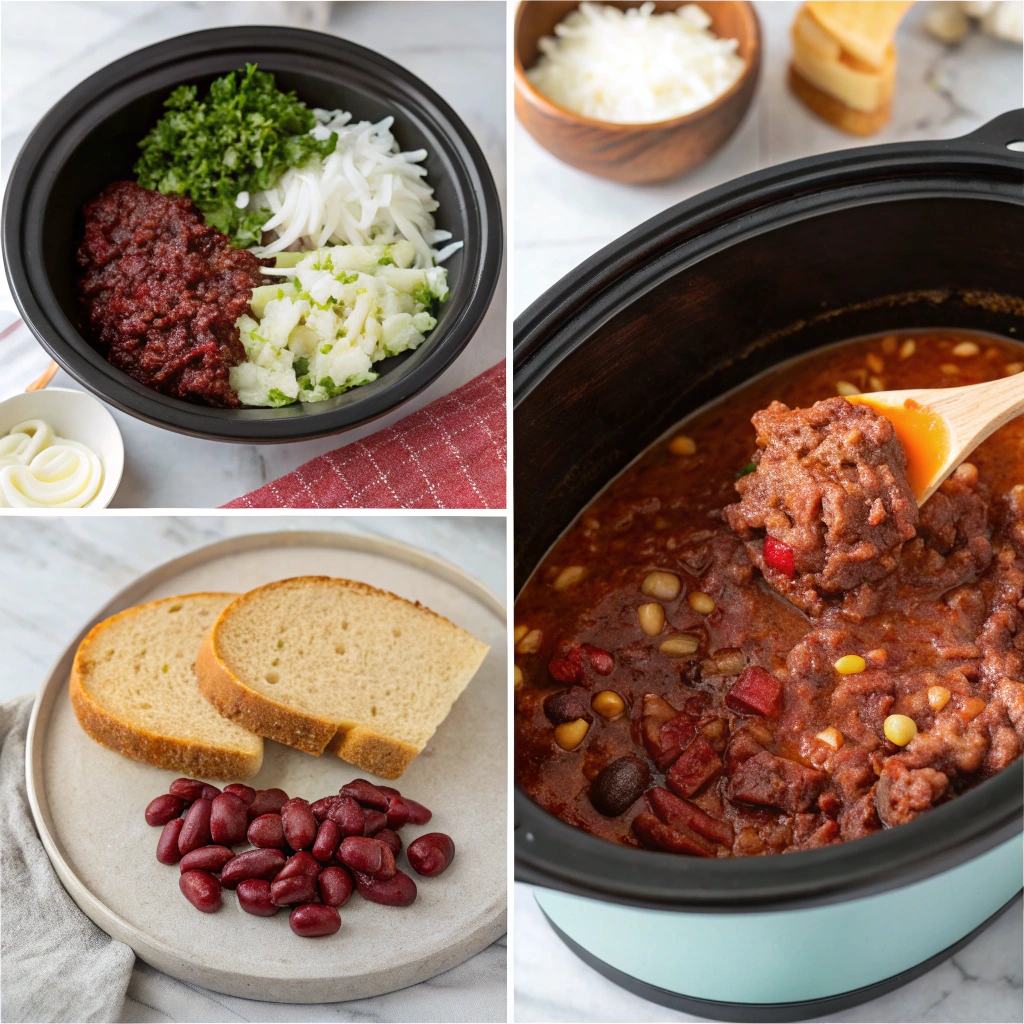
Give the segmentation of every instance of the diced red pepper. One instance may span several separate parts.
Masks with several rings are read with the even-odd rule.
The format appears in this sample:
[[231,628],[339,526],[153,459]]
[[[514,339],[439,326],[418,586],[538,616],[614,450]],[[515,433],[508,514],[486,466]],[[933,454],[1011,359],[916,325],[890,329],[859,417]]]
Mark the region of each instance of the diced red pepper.
[[793,549],[787,544],[770,536],[766,536],[763,548],[764,559],[767,566],[791,579],[795,577],[795,558]]
[[632,824],[633,831],[646,848],[667,852],[708,857],[716,857],[716,848],[708,841],[689,829],[675,829],[661,822],[654,814],[644,811],[637,815]]
[[680,830],[693,830],[714,841],[731,846],[733,839],[733,829],[728,823],[712,817],[691,803],[678,797],[661,787],[653,787],[645,794],[649,806],[656,816],[669,827]]
[[703,735],[698,735],[683,752],[666,776],[666,782],[670,789],[681,797],[688,797],[696,792],[723,767],[721,759]]
[[740,714],[756,714],[771,718],[777,717],[782,713],[784,704],[782,683],[766,670],[758,666],[750,666],[744,670],[725,697],[726,706]]
[[599,674],[606,676],[610,674],[614,669],[615,664],[613,656],[607,651],[589,644],[583,644],[580,649],[587,654],[591,667]]
[[558,682],[565,684],[571,684],[581,681],[583,677],[582,668],[567,659],[552,659],[548,665],[549,675]]

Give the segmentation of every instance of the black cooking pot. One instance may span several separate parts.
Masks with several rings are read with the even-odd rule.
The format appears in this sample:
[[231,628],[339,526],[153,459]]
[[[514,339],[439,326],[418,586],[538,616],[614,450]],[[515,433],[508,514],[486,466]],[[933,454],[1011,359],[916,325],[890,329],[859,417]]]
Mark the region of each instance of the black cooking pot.
[[[784,358],[853,336],[920,327],[967,328],[1024,340],[1024,111],[1013,111],[961,139],[862,148],[796,161],[745,176],[669,209],[602,250],[549,290],[516,320],[514,353],[515,579],[520,590],[551,545],[604,485],[679,419]],[[834,1011],[899,985],[957,948],[1021,889],[1022,770],[1019,763],[958,798],[899,828],[829,848],[779,856],[709,861],[623,847],[597,839],[548,815],[517,788],[515,795],[516,878],[539,886],[537,899],[569,946],[612,979],[654,1000],[702,1015],[731,1020],[793,1020]],[[947,896],[960,877],[972,878],[972,906],[953,907]],[[781,967],[768,953],[781,948],[792,953]],[[872,933],[866,924],[877,911],[884,915]]]
[[[256,443],[288,442],[338,433],[388,413],[424,389],[448,367],[469,342],[485,314],[498,280],[503,247],[499,198],[483,154],[464,123],[436,93],[404,68],[365,48],[326,34],[275,27],[236,27],[199,32],[167,40],[124,57],[86,79],[47,113],[26,141],[13,167],[3,205],[3,255],[11,288],[24,319],[50,355],[81,384],[121,410],[162,427],[211,439]],[[194,83],[203,91],[212,80],[248,62],[274,73],[281,89],[293,90],[310,106],[347,109],[359,120],[395,115],[394,133],[404,150],[426,148],[428,177],[440,205],[436,223],[466,244],[447,261],[450,295],[438,314],[438,325],[419,349],[378,363],[379,380],[322,403],[293,405],[278,409],[214,410],[157,394],[110,365],[82,336],[74,286],[74,255],[81,228],[81,206],[114,180],[132,178],[138,143],[163,113],[163,101],[178,84]]]

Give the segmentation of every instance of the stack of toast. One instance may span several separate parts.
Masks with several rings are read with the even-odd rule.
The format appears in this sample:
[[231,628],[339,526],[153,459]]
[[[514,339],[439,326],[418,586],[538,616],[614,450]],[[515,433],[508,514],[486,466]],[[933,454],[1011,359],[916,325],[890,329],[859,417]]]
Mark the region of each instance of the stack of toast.
[[842,130],[859,135],[869,135],[879,130],[889,119],[895,80],[896,52],[893,40],[900,21],[911,4],[907,2],[873,2],[866,0],[851,2],[826,2],[822,0],[810,0],[800,9],[791,31],[793,50],[789,73],[790,87],[800,100],[818,115]]

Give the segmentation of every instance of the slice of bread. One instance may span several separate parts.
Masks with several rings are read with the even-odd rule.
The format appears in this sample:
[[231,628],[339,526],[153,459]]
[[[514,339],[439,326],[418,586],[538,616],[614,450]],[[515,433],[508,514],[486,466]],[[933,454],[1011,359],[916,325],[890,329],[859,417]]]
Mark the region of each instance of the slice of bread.
[[885,65],[888,49],[893,40],[900,22],[912,3],[889,0],[808,0],[806,7],[822,27],[837,40],[843,50],[874,68],[881,69]]
[[96,742],[134,760],[206,779],[246,779],[259,772],[263,755],[263,739],[222,716],[199,693],[194,670],[195,659],[201,643],[224,608],[238,595],[227,593],[202,593],[164,599],[128,609],[96,625],[80,644],[73,663],[70,682],[70,701],[80,725]]
[[868,113],[852,109],[807,81],[791,63],[788,72],[788,81],[791,91],[813,112],[839,129],[854,135],[867,136],[879,131],[889,120],[891,113],[891,102],[885,102],[875,111]]
[[300,577],[273,583],[243,595],[226,608],[200,649],[196,665],[200,688],[220,713],[263,736],[316,755],[329,748],[351,764],[386,779],[397,779],[426,744],[482,662],[489,647],[444,618],[417,604],[359,582],[325,577]]

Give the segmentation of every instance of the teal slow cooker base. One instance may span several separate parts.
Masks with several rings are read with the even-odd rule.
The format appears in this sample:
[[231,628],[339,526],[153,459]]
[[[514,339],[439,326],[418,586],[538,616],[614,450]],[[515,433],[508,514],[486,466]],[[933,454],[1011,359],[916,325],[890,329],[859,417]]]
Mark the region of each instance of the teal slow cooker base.
[[580,957],[616,983],[651,1000],[692,1013],[723,1020],[793,1021],[816,1016],[871,999],[917,976],[959,949],[1011,903],[1024,885],[1024,841],[1019,834],[980,855],[920,881],[861,898],[833,900],[811,906],[735,911],[656,910],[536,888],[535,900],[558,934]]
[[973,931],[951,946],[919,965],[880,982],[852,991],[828,997],[797,1002],[764,1004],[726,1002],[696,998],[657,987],[625,974],[594,956],[570,938],[541,910],[556,934],[574,954],[589,966],[621,988],[650,1001],[684,1013],[713,1020],[751,1024],[780,1024],[814,1019],[841,1011],[882,996],[906,984],[929,971],[962,949],[1007,911],[1018,903],[1020,893]]

